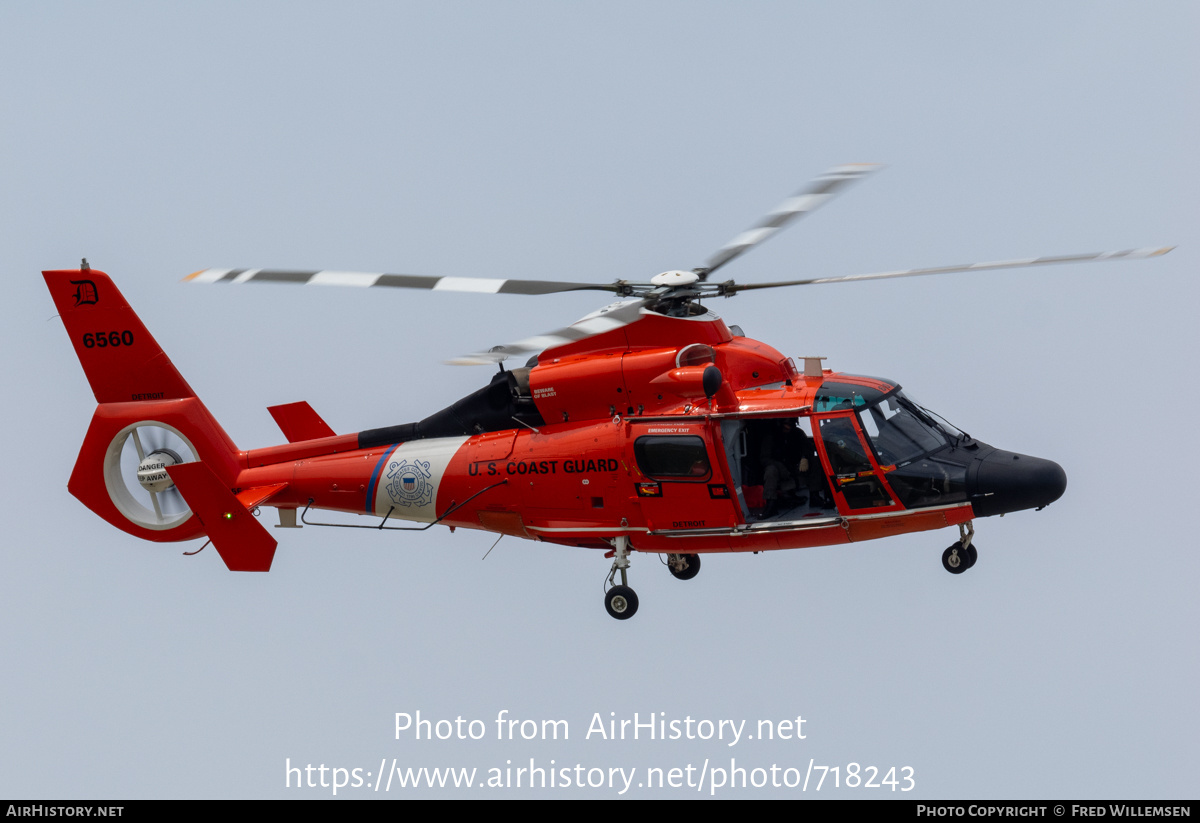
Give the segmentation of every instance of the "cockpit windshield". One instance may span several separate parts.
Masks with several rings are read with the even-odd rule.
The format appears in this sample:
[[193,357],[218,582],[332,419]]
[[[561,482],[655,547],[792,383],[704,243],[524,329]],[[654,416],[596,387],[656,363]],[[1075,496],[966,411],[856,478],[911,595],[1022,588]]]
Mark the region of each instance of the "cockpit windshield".
[[882,378],[839,374],[836,379],[824,381],[814,396],[813,411],[817,413],[852,411],[857,414],[881,465],[888,466],[903,466],[965,439],[970,440],[968,436],[906,395],[895,382]]
[[[875,387],[856,383],[826,380],[817,391],[813,406],[815,412],[823,412],[849,410],[858,410],[867,405],[876,402],[884,396],[884,392]],[[883,382],[870,379],[878,384]]]
[[920,406],[905,396],[902,391],[897,390],[859,412],[863,427],[869,436],[881,464],[902,465],[947,446],[950,438],[958,436],[958,431],[948,431]]

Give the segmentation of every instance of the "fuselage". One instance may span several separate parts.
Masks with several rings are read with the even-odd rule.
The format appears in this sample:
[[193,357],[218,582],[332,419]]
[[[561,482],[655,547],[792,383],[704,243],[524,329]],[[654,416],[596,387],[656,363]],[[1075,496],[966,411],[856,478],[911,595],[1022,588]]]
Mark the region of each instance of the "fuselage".
[[[735,334],[711,311],[673,318],[645,310],[643,319],[614,331],[545,351],[535,364],[419,423],[241,452],[236,489],[253,498],[253,490],[276,488],[265,504],[284,509],[319,509],[489,531],[576,546],[607,548],[622,534],[635,550],[668,553],[755,551],[835,544],[954,525],[982,516],[1048,505],[1065,491],[1065,474],[1056,463],[996,449],[970,438],[911,400],[893,381],[830,372],[808,362],[803,369],[766,344]],[[497,406],[511,390],[512,408]]]

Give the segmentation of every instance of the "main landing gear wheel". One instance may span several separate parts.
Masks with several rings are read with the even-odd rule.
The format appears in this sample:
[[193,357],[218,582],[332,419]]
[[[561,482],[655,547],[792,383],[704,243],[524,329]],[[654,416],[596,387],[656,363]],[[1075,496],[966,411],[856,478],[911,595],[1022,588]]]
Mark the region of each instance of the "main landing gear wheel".
[[942,556],[943,567],[952,574],[960,574],[975,565],[978,556],[975,546],[971,545],[964,549],[961,542],[956,542],[946,549]]
[[636,594],[630,587],[623,585],[616,585],[605,594],[605,607],[611,617],[621,620],[629,619],[636,613],[638,606],[638,599]]
[[[614,562],[605,584],[609,587],[605,594],[605,606],[609,615],[618,620],[630,619],[638,610],[638,599],[636,593],[628,586],[627,571],[629,564],[630,545],[627,536],[619,535],[612,539]],[[615,576],[620,573],[621,583],[614,586]]]
[[698,574],[701,564],[699,554],[669,554],[667,564],[670,572],[676,579],[685,580],[690,580]]

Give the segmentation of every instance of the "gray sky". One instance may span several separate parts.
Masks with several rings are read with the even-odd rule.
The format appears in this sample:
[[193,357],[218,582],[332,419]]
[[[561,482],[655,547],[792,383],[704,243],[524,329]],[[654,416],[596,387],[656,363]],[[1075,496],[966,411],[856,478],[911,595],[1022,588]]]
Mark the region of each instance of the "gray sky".
[[[915,797],[1196,797],[1198,722],[1193,478],[1198,226],[1197,8],[1191,3],[907,3],[7,4],[0,7],[0,263],[7,275],[3,423],[8,436],[0,609],[0,795],[47,797],[327,797],[330,789],[285,789],[285,762],[378,771],[381,761],[416,767],[491,767],[680,768],[867,766],[913,768]],[[180,277],[207,266],[326,268],[441,275],[611,280],[694,266],[806,181],[836,163],[888,163],[888,168],[725,270],[741,282],[1170,244],[1181,248],[1156,261],[818,287],[742,296],[713,309],[788,355],[826,354],[830,368],[889,377],[959,426],[994,446],[1058,460],[1070,478],[1066,497],[1046,510],[977,521],[978,566],[956,577],[938,563],[952,529],[836,548],[708,558],[695,581],[674,581],[654,556],[635,556],[630,576],[642,609],[623,624],[603,612],[601,553],[506,539],[481,563],[492,538],[480,532],[388,534],[310,528],[284,533],[270,575],[229,574],[214,551],[139,542],[94,517],[65,490],[94,402],[38,271],[89,262],[111,274],[172,359],[242,448],[281,442],[266,405],[307,399],[338,433],[416,420],[486,383],[490,370],[442,366],[442,359],[567,324],[603,302],[597,295],[501,296],[182,286]],[[585,740],[592,714],[756,722],[804,716],[805,740]],[[480,741],[394,739],[395,712],[487,722]],[[568,741],[496,741],[494,718],[504,709],[511,718],[568,720]],[[891,790],[826,786],[812,796],[891,797]],[[616,797],[608,788],[534,790],[534,796]],[[799,789],[719,789],[718,796],[800,796]],[[528,791],[444,789],[448,797],[516,797]],[[637,789],[631,796],[688,797],[696,789]]]

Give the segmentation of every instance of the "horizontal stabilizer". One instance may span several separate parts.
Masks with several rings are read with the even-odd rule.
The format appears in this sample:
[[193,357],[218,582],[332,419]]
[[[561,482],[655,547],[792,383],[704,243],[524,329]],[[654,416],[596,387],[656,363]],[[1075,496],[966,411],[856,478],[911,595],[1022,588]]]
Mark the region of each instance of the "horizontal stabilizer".
[[194,514],[200,519],[205,531],[230,571],[269,571],[277,543],[251,513],[203,462],[193,462],[168,467],[167,471]]
[[253,510],[257,506],[262,504],[287,487],[288,483],[278,483],[265,486],[248,488],[241,491],[236,495],[236,500],[249,510]]
[[268,410],[290,443],[335,436],[335,433],[311,407],[306,401],[268,407]]

